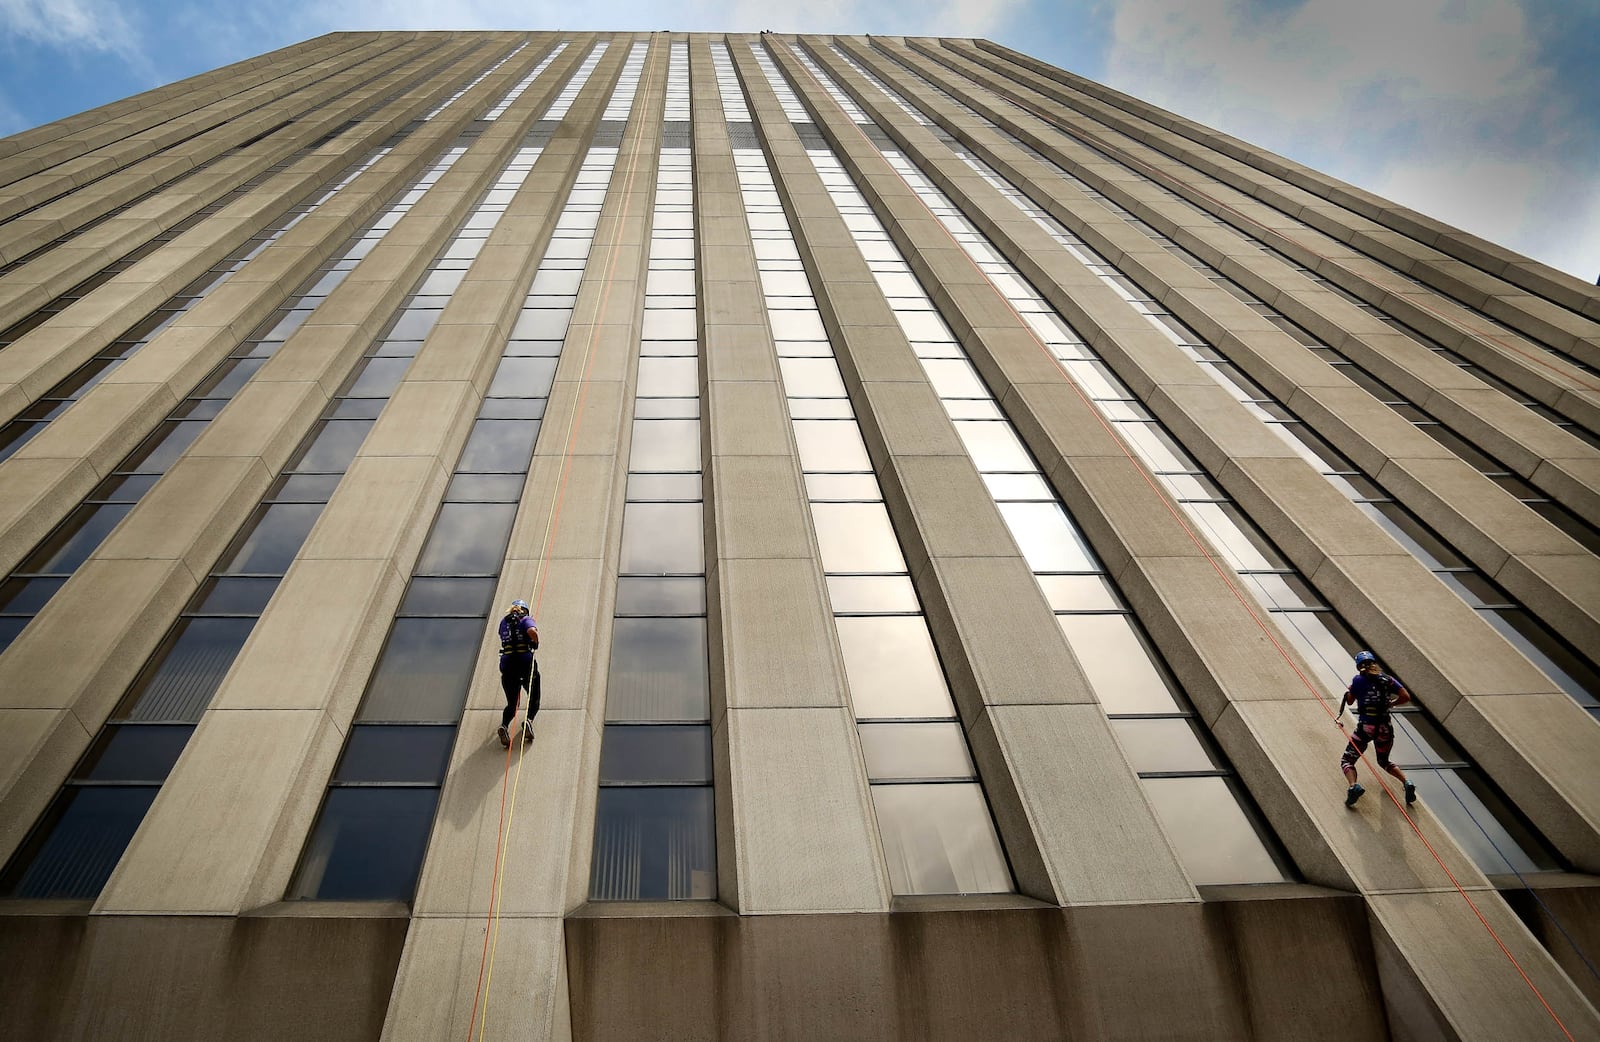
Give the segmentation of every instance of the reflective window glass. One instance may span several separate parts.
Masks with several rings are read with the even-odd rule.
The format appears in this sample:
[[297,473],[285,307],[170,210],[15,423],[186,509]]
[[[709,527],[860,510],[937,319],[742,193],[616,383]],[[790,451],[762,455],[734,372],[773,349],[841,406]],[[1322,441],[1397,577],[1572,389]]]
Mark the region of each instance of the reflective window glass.
[[1160,822],[1177,851],[1182,864],[1191,881],[1197,884],[1256,883],[1283,881],[1285,877],[1238,802],[1228,779],[1219,777],[1194,777],[1186,778],[1146,778],[1143,783]]
[[458,473],[451,480],[446,492],[445,499],[458,502],[516,502],[520,498],[525,480],[524,474],[464,474]]
[[1011,471],[1036,471],[1031,458],[1007,422],[961,421],[955,423],[955,427],[976,467],[982,472]]
[[936,393],[942,398],[988,398],[988,392],[969,362],[964,359],[922,359],[922,364]]
[[226,573],[257,573],[261,575],[282,575],[287,571],[322,512],[322,503],[274,503],[261,513],[243,542],[220,570]]
[[641,397],[693,397],[699,393],[698,359],[694,357],[641,357],[638,364],[637,394]]
[[657,900],[714,899],[717,890],[714,839],[715,830],[713,797],[711,787],[601,787],[596,808],[594,853],[591,866],[590,895],[593,900]]
[[1135,772],[1152,772],[1209,771],[1217,769],[1195,734],[1189,721],[1182,719],[1124,719],[1112,719],[1112,726]]
[[898,894],[941,894],[1010,892],[1014,887],[980,787],[974,783],[873,785],[871,789],[893,891]]
[[628,475],[626,498],[630,501],[699,501],[702,497],[702,480],[700,474],[632,474]]
[[865,723],[858,726],[869,779],[873,781],[974,778],[976,774],[959,722],[921,722],[917,723]]
[[1162,676],[1150,659],[1145,647],[1126,617],[1121,615],[1059,615],[1058,620],[1099,702],[1108,713],[1171,713],[1178,708]]
[[111,531],[132,508],[130,504],[100,504],[79,506],[26,561],[23,570],[38,572],[74,572],[104,540]]
[[265,608],[281,580],[275,577],[223,577],[208,580],[208,586],[195,612],[199,614],[240,615],[259,615]]
[[711,738],[709,725],[623,725],[611,724],[606,726],[602,746],[599,784],[690,783],[710,783],[712,779]]
[[1036,572],[1097,571],[1098,567],[1089,549],[1060,505],[1054,502],[1006,502],[998,505],[1003,518],[1030,568]]
[[1282,624],[1279,629],[1302,655],[1316,677],[1336,694],[1344,691],[1354,674],[1352,656],[1356,647],[1353,636],[1331,614],[1320,612],[1287,611],[1273,613]]
[[812,503],[811,510],[824,570],[831,573],[904,573],[907,569],[885,508],[881,503]]
[[695,471],[701,470],[701,443],[700,422],[695,419],[636,419],[633,425],[629,464],[630,471],[641,472]]
[[38,612],[67,580],[60,578],[36,578],[32,579],[9,579],[0,584],[0,611],[23,614],[30,614]]
[[615,609],[616,616],[650,616],[703,615],[706,611],[705,579],[698,577],[624,577],[618,579]]
[[818,311],[812,310],[768,309],[768,315],[774,339],[819,341],[828,339]]
[[330,789],[315,831],[307,847],[288,895],[290,899],[409,901],[413,895],[439,794],[436,788],[338,787]]
[[1222,553],[1227,562],[1236,570],[1254,570],[1287,567],[1286,563],[1260,538],[1253,525],[1242,518],[1231,504],[1209,503],[1188,503],[1184,509],[1197,519],[1200,529]]
[[1059,612],[1074,611],[1118,610],[1123,607],[1105,579],[1097,575],[1037,575],[1037,579],[1052,609]]
[[684,574],[703,573],[705,569],[703,516],[701,503],[628,503],[624,510],[620,571],[624,573]]
[[408,358],[396,358],[371,358],[366,361],[358,376],[345,393],[349,397],[388,398],[399,385],[412,360]]
[[101,733],[71,776],[79,780],[103,780],[159,783],[164,780],[193,732],[193,725],[108,725]]
[[789,397],[818,397],[841,398],[846,396],[846,391],[837,363],[830,358],[779,358],[784,391]]
[[925,620],[919,616],[839,617],[835,619],[852,700],[858,719],[887,718],[940,718],[952,716],[954,711]]
[[806,474],[805,481],[808,497],[811,501],[882,501],[882,493],[873,474]]
[[997,501],[1053,501],[1055,496],[1039,473],[1021,474],[999,474],[983,474],[983,480],[991,495]]
[[511,339],[523,340],[559,341],[565,337],[570,319],[570,311],[566,309],[529,309],[521,312],[513,328]]
[[549,394],[559,359],[552,358],[511,356],[502,358],[487,393],[491,397],[544,397]]
[[540,424],[538,420],[514,420],[480,419],[475,422],[457,465],[457,470],[510,473],[524,473],[528,468]]
[[346,470],[358,451],[374,422],[370,419],[354,420],[327,420],[316,432],[312,442],[301,455],[295,466],[295,470],[307,472],[341,473]]
[[607,721],[701,721],[709,718],[706,631],[704,618],[620,618],[615,620],[607,697]]
[[641,339],[656,340],[695,340],[698,335],[697,312],[692,309],[671,310],[657,309],[647,309],[644,314]]
[[894,315],[909,341],[952,342],[954,338],[936,313],[924,311],[909,311],[896,309]]
[[485,646],[485,621],[473,618],[400,618],[395,621],[386,645],[369,682],[367,695],[357,719],[373,722],[454,721],[459,718],[476,660]]
[[1472,770],[1408,768],[1406,772],[1409,780],[1418,787],[1419,797],[1484,873],[1535,872],[1559,870],[1559,865],[1538,840],[1516,820],[1505,805]]
[[57,796],[31,838],[15,856],[0,883],[0,896],[39,899],[92,899],[99,894],[160,789],[156,786],[118,786],[110,787],[67,787]]
[[795,420],[793,424],[802,467],[807,472],[871,471],[872,465],[857,425],[853,420]]
[[515,514],[515,504],[445,503],[441,507],[433,528],[416,567],[416,574],[455,575],[497,575],[504,555]]
[[839,614],[872,613],[914,613],[921,609],[909,576],[828,576],[826,580],[833,611]]
[[497,581],[492,578],[433,578],[420,576],[412,579],[399,610],[399,615],[432,616],[447,616],[451,615],[484,617],[488,614]]
[[207,421],[199,420],[169,421],[163,422],[129,458],[123,465],[123,469],[149,473],[165,473],[207,426]]
[[254,618],[184,618],[179,621],[162,649],[123,702],[130,710],[119,715],[138,721],[198,722],[254,626]]
[[343,754],[334,775],[333,781],[439,783],[444,777],[456,731],[454,726],[371,725],[361,724],[352,728]]

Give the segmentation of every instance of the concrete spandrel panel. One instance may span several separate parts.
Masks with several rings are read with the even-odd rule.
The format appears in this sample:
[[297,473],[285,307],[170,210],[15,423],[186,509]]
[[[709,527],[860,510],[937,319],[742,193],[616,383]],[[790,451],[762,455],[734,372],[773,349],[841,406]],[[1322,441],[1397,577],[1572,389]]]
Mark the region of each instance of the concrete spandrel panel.
[[[196,587],[196,581],[182,562],[155,560],[106,561],[90,559],[44,608],[0,658],[0,708],[72,708],[87,727],[98,728]],[[84,647],[82,619],[99,619],[93,648]]]
[[793,451],[793,436],[780,388],[772,383],[718,381],[710,386],[706,404],[711,455],[715,458],[725,456],[789,456]]
[[1569,695],[1552,693],[1464,697],[1442,722],[1456,740],[1471,749],[1475,762],[1537,826],[1544,836],[1581,870],[1593,872],[1600,867],[1600,774],[1594,767],[1600,760],[1600,727]]
[[[531,1042],[569,1042],[571,1035],[565,948],[561,919],[512,916],[487,917],[427,916],[412,919],[381,1036],[383,1042],[434,1042],[439,1039],[463,1037],[477,1031],[486,1037]],[[498,972],[485,971],[489,987],[485,995],[478,989],[478,964],[484,962],[483,941],[488,930]]]
[[[603,563],[597,560],[558,559],[547,562],[522,558],[509,559],[501,575],[499,600],[491,605],[483,669],[491,667],[499,649],[494,631],[510,600],[521,598],[530,604],[542,638],[538,659],[542,677],[542,704],[548,708],[575,709],[587,706],[597,673],[602,677],[608,661],[610,602],[600,594]],[[473,708],[496,708],[504,704],[496,672],[479,675],[467,704]]]
[[1305,641],[1302,633],[1278,627],[1262,607],[1254,602],[1238,578],[1230,577],[1232,588],[1211,562],[1198,558],[1154,558],[1138,561],[1118,577],[1122,590],[1180,686],[1205,721],[1215,720],[1230,701],[1283,700],[1313,700],[1312,683],[1330,700],[1343,692],[1331,688],[1332,674],[1319,684],[1322,672],[1313,668],[1320,645]]
[[1212,473],[1219,472],[1229,459],[1245,457],[1287,458],[1297,456],[1273,430],[1239,403],[1230,392],[1208,379],[1205,385],[1187,385],[1163,384],[1154,400],[1148,403],[1182,444]]
[[[878,474],[908,564],[915,574],[929,557],[1018,557],[1018,549],[1000,513],[969,459],[964,456],[899,457],[890,473]],[[899,479],[899,489],[894,489],[895,479]]]
[[368,457],[391,457],[418,456],[439,460],[442,466],[454,468],[456,455],[473,420],[481,396],[470,384],[454,382],[414,382],[408,379],[398,387],[361,447],[361,455]]
[[175,464],[95,551],[101,560],[182,560],[196,576],[208,573],[271,481],[271,476],[256,457],[184,459]]
[[9,573],[55,525],[68,510],[99,481],[99,475],[86,460],[59,458],[28,460],[10,459],[0,466],[0,567]]
[[1436,715],[1448,714],[1458,695],[1538,693],[1557,691],[1556,685],[1495,631],[1488,622],[1447,587],[1425,574],[1409,574],[1388,558],[1353,556],[1331,560],[1310,577],[1317,587],[1374,648],[1388,671],[1405,682],[1414,695]]
[[[1122,457],[1122,444],[1099,418],[1099,413],[1078,389],[1057,378],[1049,382],[1020,385],[1004,398],[1002,405],[1023,439],[1032,448],[1042,467],[1051,468],[1056,457]],[[1046,443],[1052,447],[1050,452],[1043,451]]]
[[536,454],[542,457],[560,457],[565,455],[614,456],[619,452],[620,432],[627,432],[626,418],[631,416],[632,401],[631,388],[625,397],[625,383],[618,379],[601,378],[600,370],[586,370],[579,364],[581,357],[572,363],[571,377],[558,377],[549,397]]
[[[322,712],[313,710],[257,710],[246,712],[208,712],[199,725],[95,905],[101,911],[233,914],[280,899],[344,739]],[[280,868],[279,878],[262,878],[274,864]]]
[[173,394],[165,386],[141,384],[100,384],[56,417],[44,431],[25,445],[7,462],[8,466],[17,461],[59,458],[82,459],[103,472],[109,472],[177,404]]
[[[1346,886],[1345,877],[1364,893],[1452,888],[1445,869],[1465,886],[1487,886],[1482,874],[1428,809],[1424,797],[1406,811],[1416,829],[1375,780],[1376,756],[1371,750],[1356,768],[1367,795],[1352,809],[1343,804],[1347,784],[1340,771],[1340,756],[1347,740],[1331,719],[1336,707],[1304,702],[1255,702],[1235,704],[1230,717],[1218,722],[1217,734],[1244,779],[1267,777],[1271,771],[1281,780],[1262,789],[1263,809],[1274,824],[1283,823],[1285,843],[1293,842],[1290,853],[1309,857],[1304,869],[1328,885]],[[1326,847],[1339,862],[1339,872],[1323,860],[1320,847]],[[1397,780],[1386,774],[1382,777],[1398,797],[1401,793]],[[1317,835],[1305,832],[1308,817]],[[1301,807],[1298,811],[1288,800],[1291,794]],[[1443,860],[1443,870],[1429,847]]]
[[[498,914],[513,916],[561,916],[568,908],[573,863],[586,864],[591,833],[579,819],[580,791],[592,791],[593,778],[582,769],[586,759],[597,755],[599,738],[580,711],[542,710],[535,719],[536,739],[529,745],[515,739],[507,750],[494,734],[502,715],[496,710],[470,710],[465,714],[456,741],[417,890],[413,913],[418,916],[451,915],[486,916],[492,903]],[[572,847],[584,846],[581,859]]]
[[772,336],[768,329],[757,325],[734,326],[709,324],[704,331],[704,363],[706,379],[714,385],[721,382],[764,382],[773,380],[777,372],[777,364],[773,355]]
[[1016,557],[972,558],[943,557],[934,561],[923,585],[929,631],[939,649],[953,696],[964,720],[979,720],[985,704],[1095,704],[1094,695],[1064,638],[1057,621],[1026,564]]
[[485,324],[444,324],[441,320],[428,335],[428,339],[407,374],[408,381],[449,383],[466,382],[479,389],[485,388],[499,360],[506,341],[508,327]]
[[449,476],[432,457],[400,457],[378,458],[362,455],[351,464],[339,484],[338,491],[320,515],[297,556],[302,560],[375,560],[392,561],[403,570],[408,570],[429,531]]
[[787,457],[738,457],[719,458],[712,469],[707,521],[715,528],[719,559],[799,559],[812,557],[812,544],[808,504],[797,462]]
[[1391,1021],[1408,1030],[1418,1026],[1411,1013],[1430,1009],[1440,1028],[1463,1040],[1600,1038],[1600,1017],[1493,890],[1468,889],[1472,905],[1457,892],[1375,895],[1369,897],[1369,914]]
[[1600,647],[1600,558],[1586,554],[1564,554],[1560,555],[1515,555],[1495,576],[1496,580],[1539,617],[1579,647]]
[[1221,482],[1240,507],[1303,573],[1309,574],[1328,557],[1391,555],[1400,567],[1407,567],[1408,552],[1309,464],[1298,458],[1235,458],[1220,475]]
[[843,675],[819,567],[809,559],[788,560],[723,560],[715,573],[721,601],[723,664],[727,705],[734,709],[792,707],[839,708],[847,705]]
[[[990,706],[981,722],[973,726],[969,741],[1022,893],[1061,905],[1111,904],[1150,901],[1185,902],[1198,899],[1099,706],[1083,705]],[[1091,790],[1097,795],[1093,801],[1084,800],[1081,793]]]
[[726,781],[732,801],[737,841],[739,907],[742,914],[887,910],[889,893],[865,777],[850,715],[841,709],[732,709],[726,717],[731,775]]
[[381,560],[297,561],[285,576],[216,695],[213,707],[229,709],[324,709],[348,720],[387,634],[391,617],[405,585],[392,562]]
[[508,556],[589,560],[607,557],[614,509],[619,514],[621,505],[617,500],[617,483],[625,478],[615,457],[578,455],[564,457],[558,453],[551,455],[536,455],[532,462]]
[[944,408],[931,387],[924,383],[872,381],[863,385],[861,395],[865,400],[860,418],[864,436],[874,442],[880,442],[895,455],[940,456],[966,456],[966,449],[950,423]]
[[1133,459],[1112,457],[1061,461],[1050,473],[1052,484],[1061,491],[1061,498],[1109,572],[1120,572],[1130,558],[1220,556],[1226,564],[1227,558],[1203,541],[1206,531],[1174,503],[1171,495],[1143,463]]
[[1534,471],[1533,480],[1556,498],[1590,519],[1600,516],[1600,498],[1594,490],[1600,489],[1600,460],[1585,457],[1543,460]]
[[1406,504],[1432,528],[1487,573],[1493,575],[1511,553],[1562,554],[1579,550],[1576,542],[1462,459],[1393,459],[1373,476],[1386,491]]
[[257,377],[243,387],[187,451],[190,456],[258,456],[273,473],[281,471],[318,417],[328,400],[320,385],[313,382],[264,381]]

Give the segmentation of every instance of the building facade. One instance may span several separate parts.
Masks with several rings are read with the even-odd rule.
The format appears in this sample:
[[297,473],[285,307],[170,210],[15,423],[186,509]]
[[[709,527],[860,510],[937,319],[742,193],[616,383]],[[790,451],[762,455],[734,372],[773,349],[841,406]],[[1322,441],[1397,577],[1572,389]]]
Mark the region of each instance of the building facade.
[[[0,1017],[16,1039],[1103,1039],[1600,1038],[1600,300],[1595,287],[1236,140],[985,40],[576,32],[335,33],[0,141]],[[1366,647],[1415,697],[1393,712],[1394,758],[1420,794],[1412,806],[1368,750],[1353,807],[1340,772],[1353,653]],[[541,704],[531,741],[502,746],[498,622],[518,597],[538,620]]]

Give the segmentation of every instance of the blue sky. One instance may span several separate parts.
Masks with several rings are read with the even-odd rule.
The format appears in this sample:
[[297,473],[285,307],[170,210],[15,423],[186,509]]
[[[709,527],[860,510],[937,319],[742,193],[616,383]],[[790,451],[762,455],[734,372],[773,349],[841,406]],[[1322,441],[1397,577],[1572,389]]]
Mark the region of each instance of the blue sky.
[[239,5],[184,0],[0,0],[0,136],[331,30],[382,28],[555,28],[837,32],[986,37],[1221,129],[1498,242],[1591,282],[1600,274],[1600,3],[1595,0],[788,0],[775,11],[771,0],[685,0],[674,6],[630,0],[591,0],[579,6],[547,0],[264,0]]

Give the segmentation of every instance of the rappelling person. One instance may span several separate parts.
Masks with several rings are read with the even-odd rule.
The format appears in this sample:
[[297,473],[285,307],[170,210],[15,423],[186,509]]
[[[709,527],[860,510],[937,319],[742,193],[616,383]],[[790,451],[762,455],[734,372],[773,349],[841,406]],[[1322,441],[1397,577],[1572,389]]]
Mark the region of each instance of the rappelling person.
[[1383,672],[1373,652],[1362,650],[1354,656],[1357,672],[1342,700],[1341,707],[1354,706],[1356,723],[1340,761],[1343,773],[1349,784],[1345,800],[1346,807],[1353,807],[1365,791],[1357,779],[1356,762],[1371,743],[1376,745],[1377,765],[1403,783],[1406,805],[1412,804],[1416,798],[1416,786],[1407,780],[1403,770],[1389,760],[1394,741],[1391,707],[1408,703],[1411,695],[1397,679]]
[[511,727],[517,713],[521,693],[525,688],[529,693],[529,706],[521,729],[524,742],[530,742],[534,739],[533,719],[540,708],[540,676],[534,652],[540,647],[538,629],[525,601],[519,599],[513,601],[499,625],[500,653],[499,666],[506,703],[497,733],[503,746],[510,747]]

